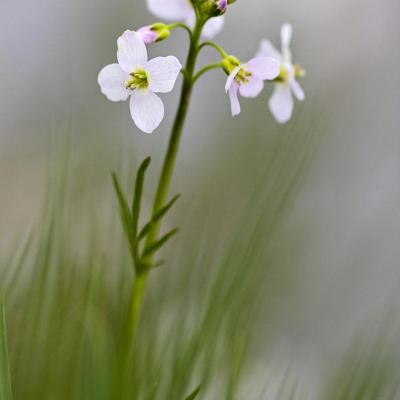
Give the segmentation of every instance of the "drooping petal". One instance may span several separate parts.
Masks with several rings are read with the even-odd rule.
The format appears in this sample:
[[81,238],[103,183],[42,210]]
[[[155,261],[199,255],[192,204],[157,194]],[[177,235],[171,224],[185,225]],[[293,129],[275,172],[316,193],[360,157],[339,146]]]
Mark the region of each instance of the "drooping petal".
[[148,7],[150,11],[156,16],[163,19],[176,21],[181,20],[185,20],[189,14],[193,12],[193,8],[188,0],[147,0]]
[[165,93],[170,92],[173,88],[178,76],[182,66],[177,58],[173,56],[169,56],[167,57],[158,57],[151,60],[146,65],[145,69],[148,73],[149,77],[149,89],[154,92],[158,92]]
[[224,16],[220,16],[218,17],[214,17],[208,20],[205,25],[203,29],[202,36],[207,39],[211,39],[221,32],[224,26],[225,21],[225,17]]
[[102,93],[111,101],[115,102],[125,100],[129,97],[129,92],[125,87],[124,83],[127,77],[127,74],[121,68],[119,64],[112,64],[104,67],[100,72],[98,76],[98,82],[100,86]]
[[287,23],[282,26],[281,31],[282,54],[285,61],[291,61],[291,53],[290,49],[291,39],[292,41],[293,30],[292,25],[291,25]]
[[260,58],[255,58],[249,61],[244,67],[248,71],[258,78],[262,80],[271,80],[276,79],[280,72],[280,62],[274,58],[268,57],[258,57]]
[[287,84],[276,84],[273,94],[269,102],[269,107],[276,120],[280,123],[285,123],[289,121],[292,115],[293,111],[293,99],[290,86]]
[[241,68],[241,66],[237,66],[228,77],[226,83],[225,87],[225,91],[228,92],[234,82],[235,77],[236,77],[239,72]]
[[258,78],[254,76],[255,77],[250,77],[248,83],[242,84],[239,87],[239,91],[242,96],[248,98],[254,98],[258,96],[264,88],[264,84],[263,80]]
[[297,81],[297,80],[293,78],[290,82],[290,85],[293,92],[296,97],[299,101],[304,101],[305,99],[305,95],[304,91],[300,85]]
[[150,91],[135,90],[131,95],[130,108],[131,115],[137,127],[145,133],[152,133],[160,124],[164,116],[164,105],[161,99],[157,95]]
[[117,55],[118,61],[122,69],[128,73],[130,73],[139,66],[144,66],[147,61],[147,52],[145,44],[141,36],[137,32],[126,30],[118,40],[118,50]]
[[261,57],[271,57],[279,61],[282,61],[282,56],[280,53],[269,40],[265,39],[261,42],[261,43],[258,51],[256,55],[256,58]]
[[240,114],[241,110],[240,101],[239,103],[238,95],[239,85],[235,82],[233,82],[229,89],[229,97],[230,99],[232,116],[236,116],[236,115]]

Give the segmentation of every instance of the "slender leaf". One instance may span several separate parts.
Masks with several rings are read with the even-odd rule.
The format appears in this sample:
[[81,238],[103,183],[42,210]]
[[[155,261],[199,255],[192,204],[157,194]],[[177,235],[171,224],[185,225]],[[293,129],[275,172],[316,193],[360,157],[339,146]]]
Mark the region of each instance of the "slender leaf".
[[158,211],[148,223],[144,226],[139,235],[138,239],[141,240],[147,236],[147,235],[158,221],[160,221],[163,217],[171,208],[180,197],[180,195],[176,195],[173,199]]
[[140,214],[141,201],[143,192],[145,174],[148,167],[151,161],[150,156],[143,161],[138,170],[136,178],[134,195],[132,207],[132,226],[133,236],[136,242],[138,226],[138,222]]
[[153,254],[157,251],[179,231],[179,229],[177,228],[170,231],[166,234],[160,239],[154,243],[149,245],[144,251],[143,255],[143,259]]

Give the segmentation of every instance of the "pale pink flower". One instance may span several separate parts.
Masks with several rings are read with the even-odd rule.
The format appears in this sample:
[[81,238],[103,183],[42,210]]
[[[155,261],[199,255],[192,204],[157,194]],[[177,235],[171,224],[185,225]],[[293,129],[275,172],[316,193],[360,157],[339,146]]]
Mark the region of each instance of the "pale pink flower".
[[182,67],[177,58],[173,56],[155,58],[149,61],[144,41],[138,33],[127,30],[118,40],[118,50],[117,55],[118,63],[109,65],[103,68],[97,77],[102,93],[111,101],[115,102],[130,99],[130,110],[132,118],[138,128],[147,133],[152,133],[160,124],[164,116],[164,106],[162,100],[155,94],[171,92]]
[[228,77],[225,87],[226,92],[229,93],[232,115],[234,116],[239,114],[241,110],[238,94],[239,93],[246,98],[255,98],[260,94],[264,87],[264,80],[274,80],[279,74],[279,62],[273,58],[267,57],[256,57],[245,64],[239,65],[232,71]]
[[280,65],[280,74],[276,82],[274,91],[269,103],[269,107],[276,120],[280,123],[285,123],[289,121],[292,115],[294,107],[293,93],[298,100],[303,101],[305,98],[305,94],[299,83],[297,82],[296,77],[304,74],[304,71],[297,66],[293,64],[290,46],[293,30],[291,24],[284,24],[281,29],[281,44],[282,48],[280,53],[269,40],[263,40],[261,44],[260,49],[257,56],[264,57],[272,57],[279,61]]

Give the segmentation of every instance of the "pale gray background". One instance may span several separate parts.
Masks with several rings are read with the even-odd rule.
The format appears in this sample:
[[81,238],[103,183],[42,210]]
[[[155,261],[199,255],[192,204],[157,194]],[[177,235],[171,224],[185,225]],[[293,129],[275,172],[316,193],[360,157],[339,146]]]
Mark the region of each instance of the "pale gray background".
[[[398,304],[400,240],[400,3],[396,0],[373,1],[369,0],[239,0],[228,12],[226,29],[216,40],[228,50],[246,60],[254,54],[261,39],[267,36],[277,43],[280,25],[287,20],[295,26],[293,49],[296,60],[306,67],[309,76],[302,82],[308,97],[306,104],[296,107],[296,123],[289,125],[295,136],[297,131],[314,130],[318,144],[313,162],[304,182],[284,234],[293,240],[301,239],[302,249],[296,257],[301,273],[301,289],[281,299],[282,313],[276,319],[276,349],[305,362],[302,367],[318,370],[318,363],[350,340],[360,327],[381,315],[388,306],[395,309]],[[34,222],[42,203],[48,153],[51,148],[50,142],[70,130],[82,137],[82,149],[90,156],[104,157],[104,178],[99,185],[108,184],[108,171],[115,163],[113,147],[123,142],[139,157],[150,152],[157,161],[163,151],[179,91],[165,97],[167,117],[155,135],[141,135],[131,122],[127,104],[110,104],[100,94],[96,81],[101,66],[115,61],[116,39],[123,30],[135,28],[155,20],[146,10],[144,0],[68,0],[0,0],[0,249],[6,248],[15,234],[23,232]],[[241,161],[252,157],[252,126],[265,124],[265,136],[287,132],[288,127],[276,127],[266,108],[267,97],[244,102],[242,115],[235,119],[230,118],[228,101],[223,90],[225,76],[215,71],[196,90],[179,161],[176,185],[188,192],[193,191],[204,170],[210,171],[217,156],[237,150]],[[183,32],[151,50],[153,54],[175,54],[184,60],[185,36]],[[243,189],[238,197],[245,196],[249,175],[221,171],[221,179],[236,180],[234,187]],[[206,52],[204,60],[214,60],[214,52]]]

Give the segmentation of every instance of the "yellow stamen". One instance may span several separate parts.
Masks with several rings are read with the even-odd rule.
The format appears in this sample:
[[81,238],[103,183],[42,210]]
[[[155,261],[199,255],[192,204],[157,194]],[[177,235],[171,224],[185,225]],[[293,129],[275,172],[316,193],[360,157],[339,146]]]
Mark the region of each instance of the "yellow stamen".
[[143,90],[147,89],[149,85],[147,72],[142,68],[137,68],[136,70],[131,73],[129,77],[125,82],[125,87],[128,89],[133,90],[137,89],[139,90]]

